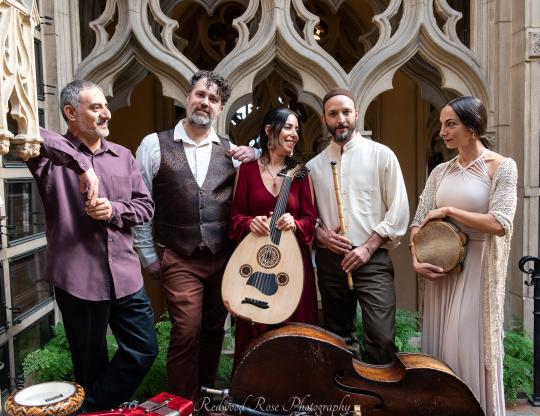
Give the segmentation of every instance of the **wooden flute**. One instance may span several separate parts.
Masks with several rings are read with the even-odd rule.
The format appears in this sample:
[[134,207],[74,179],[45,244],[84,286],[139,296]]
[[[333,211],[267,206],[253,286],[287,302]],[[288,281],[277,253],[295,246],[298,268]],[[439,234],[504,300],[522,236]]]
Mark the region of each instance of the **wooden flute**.
[[[338,212],[338,216],[340,227],[340,234],[345,236],[346,232],[346,225],[344,221],[343,214],[343,206],[339,181],[337,169],[337,161],[331,161],[330,163],[332,171],[335,192],[337,204]],[[351,272],[347,272],[347,281],[349,289],[352,290],[353,286],[352,276]]]

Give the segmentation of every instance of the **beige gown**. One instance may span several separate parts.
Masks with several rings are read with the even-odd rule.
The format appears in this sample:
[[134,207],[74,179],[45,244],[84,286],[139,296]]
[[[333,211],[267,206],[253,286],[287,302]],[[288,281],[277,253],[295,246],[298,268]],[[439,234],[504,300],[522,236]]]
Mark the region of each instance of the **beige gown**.
[[[423,352],[440,358],[450,366],[454,371],[470,388],[476,396],[484,409],[496,409],[496,413],[487,412],[486,415],[505,415],[502,369],[502,356],[494,363],[493,374],[497,381],[495,397],[491,393],[491,378],[485,368],[484,349],[483,313],[482,306],[483,286],[486,279],[483,272],[482,262],[487,235],[479,232],[471,230],[458,223],[469,236],[468,250],[462,271],[436,281],[425,280],[422,347]],[[451,206],[474,212],[488,213],[491,182],[483,155],[466,167],[460,165],[457,158],[451,162],[437,190],[436,207]]]

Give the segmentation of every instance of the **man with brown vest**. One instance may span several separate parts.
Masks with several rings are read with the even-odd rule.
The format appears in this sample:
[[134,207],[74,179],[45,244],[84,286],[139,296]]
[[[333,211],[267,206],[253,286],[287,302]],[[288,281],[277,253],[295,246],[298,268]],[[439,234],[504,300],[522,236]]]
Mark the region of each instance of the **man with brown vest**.
[[[167,362],[169,391],[194,401],[198,398],[201,385],[214,386],[224,334],[223,326],[227,314],[221,299],[221,282],[224,269],[233,249],[228,238],[230,207],[237,163],[255,160],[255,149],[245,146],[237,147],[215,133],[212,124],[222,110],[231,93],[230,83],[214,72],[200,71],[193,76],[186,102],[186,117],[171,130],[152,134],[145,137],[137,151],[137,159],[141,166],[142,173],[156,205],[154,221],[154,238],[152,238],[152,225],[148,223],[135,229],[135,245],[144,268],[156,279],[161,279],[172,327]],[[159,258],[154,247],[154,239],[160,252]]]

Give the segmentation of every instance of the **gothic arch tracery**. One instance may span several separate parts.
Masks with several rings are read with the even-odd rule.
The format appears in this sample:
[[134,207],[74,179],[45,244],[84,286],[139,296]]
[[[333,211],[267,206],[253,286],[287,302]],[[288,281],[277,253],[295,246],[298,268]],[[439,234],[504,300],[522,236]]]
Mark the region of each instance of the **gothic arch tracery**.
[[[377,0],[369,0],[368,4],[375,11],[383,11],[373,17],[378,33],[377,41],[348,74],[332,56],[320,47],[313,35],[320,18],[308,12],[302,0],[231,0],[248,5],[245,12],[232,23],[238,32],[237,45],[214,69],[229,79],[233,86],[233,94],[218,122],[218,131],[227,132],[227,123],[231,118],[231,103],[238,102],[252,93],[257,75],[276,60],[288,66],[300,75],[303,95],[320,99],[329,88],[337,86],[349,87],[356,96],[360,110],[364,113],[373,99],[383,92],[392,88],[394,73],[417,54],[440,72],[441,88],[459,93],[476,95],[490,106],[491,102],[487,79],[473,52],[461,43],[456,33],[456,24],[461,15],[450,7],[446,0],[431,0],[420,2],[408,0],[392,0],[388,3]],[[90,25],[96,33],[96,44],[92,52],[80,65],[76,76],[91,79],[102,85],[108,95],[113,96],[113,84],[120,74],[135,60],[143,67],[156,75],[163,87],[163,94],[184,103],[190,77],[199,69],[174,46],[173,33],[179,23],[163,14],[159,0],[108,0],[105,12]],[[226,1],[222,0],[214,2],[194,0],[210,13]],[[118,17],[118,23],[111,37],[105,29],[116,13]],[[164,9],[171,11],[181,0],[162,1]],[[328,1],[328,6],[337,11],[346,1]],[[124,83],[123,102],[129,101],[129,83]],[[304,23],[299,34],[293,15]],[[254,31],[249,25],[256,17],[258,24]],[[162,31],[154,36],[156,24]],[[439,27],[436,16],[445,23]],[[357,42],[368,42],[364,37]]]
[[[76,73],[76,77],[89,79],[101,85],[107,96],[113,96],[113,86],[116,79],[134,60],[156,75],[162,84],[163,94],[184,103],[186,92],[189,86],[189,80],[197,68],[174,46],[173,33],[177,26],[177,22],[167,17],[161,10],[158,0],[108,0],[106,7],[101,16],[90,24],[96,35],[96,43],[91,53],[81,63]],[[109,36],[105,29],[115,16],[117,10],[118,23],[112,36]],[[154,36],[152,24],[150,18],[161,27],[160,40]]]
[[[363,112],[372,100],[381,93],[392,88],[392,80],[395,72],[417,53],[440,72],[442,81],[441,87],[458,93],[476,95],[489,106],[491,100],[487,78],[471,50],[461,43],[456,33],[455,26],[461,15],[450,7],[445,0],[431,0],[427,2],[415,2],[404,0],[392,0],[385,12],[373,17],[379,28],[380,35],[376,44],[357,64],[350,73],[350,84],[358,100],[358,106]],[[401,5],[403,9],[403,16],[395,33],[391,33],[390,19],[396,14]],[[446,20],[442,31],[438,28],[434,14],[434,6],[438,14]]]

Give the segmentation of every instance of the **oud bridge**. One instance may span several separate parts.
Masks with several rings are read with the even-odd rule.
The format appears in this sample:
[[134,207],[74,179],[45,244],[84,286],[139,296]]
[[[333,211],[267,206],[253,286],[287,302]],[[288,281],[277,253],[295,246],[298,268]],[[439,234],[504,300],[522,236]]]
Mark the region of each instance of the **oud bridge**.
[[[289,283],[290,279],[288,274],[283,272],[277,273],[268,273],[257,271],[253,273],[253,267],[248,264],[243,264],[239,269],[239,275],[247,279],[246,284],[253,287],[266,296],[271,296],[277,293],[280,286],[285,286]],[[242,302],[244,304],[249,304],[264,309],[269,308],[268,302],[250,297],[246,297]],[[265,264],[270,264],[275,260],[275,256],[267,257],[270,250],[266,250],[265,259],[268,260]],[[274,246],[268,245],[266,247],[276,248]],[[278,255],[280,251],[276,249]],[[259,252],[260,253],[264,246]]]

